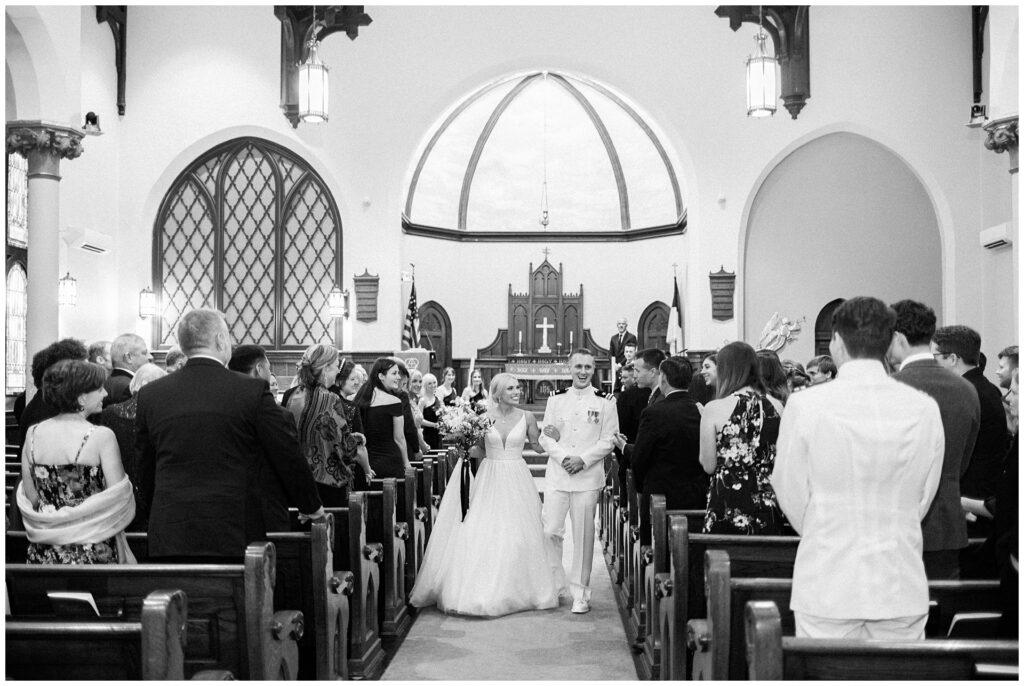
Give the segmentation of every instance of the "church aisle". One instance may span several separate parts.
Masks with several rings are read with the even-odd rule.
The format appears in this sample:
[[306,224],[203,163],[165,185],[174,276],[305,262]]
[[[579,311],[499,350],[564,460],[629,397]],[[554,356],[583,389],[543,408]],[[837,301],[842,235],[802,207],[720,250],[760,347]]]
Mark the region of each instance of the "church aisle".
[[[571,602],[563,598],[558,609],[518,613],[495,619],[483,619],[445,615],[433,607],[423,610],[382,676],[382,680],[637,680],[637,675],[613,595],[611,580],[599,549],[596,545],[593,566],[591,611],[583,616],[570,613]],[[566,566],[571,556],[571,540],[567,537],[564,548]]]

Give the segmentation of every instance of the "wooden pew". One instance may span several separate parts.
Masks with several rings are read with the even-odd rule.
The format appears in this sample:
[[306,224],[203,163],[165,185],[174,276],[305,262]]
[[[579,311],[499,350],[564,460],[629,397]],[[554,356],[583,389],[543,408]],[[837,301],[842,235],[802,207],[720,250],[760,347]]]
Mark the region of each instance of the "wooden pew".
[[669,572],[655,574],[655,593],[660,594],[658,627],[661,643],[660,670],[662,679],[683,680],[689,677],[684,639],[688,620],[703,617],[706,612],[706,598],[704,588],[703,560],[705,549],[719,549],[729,552],[733,574],[752,577],[791,578],[799,538],[780,536],[730,536],[690,533],[689,517],[673,514],[669,519]]
[[625,503],[620,510],[620,528],[619,535],[621,543],[616,577],[621,580],[620,586],[615,589],[617,603],[628,619],[633,602],[633,590],[631,577],[633,532],[638,531],[639,519],[637,510],[632,504],[635,500],[636,494],[634,478],[631,470],[627,470],[626,486],[627,496]]
[[102,615],[132,618],[141,617],[143,599],[152,591],[170,588],[181,589],[189,599],[188,639],[184,670],[187,678],[206,668],[227,670],[244,680],[294,680],[298,673],[298,640],[303,634],[303,615],[299,610],[274,612],[275,550],[271,543],[259,543],[248,546],[242,565],[159,564],[119,565],[6,565],[6,582],[12,614],[25,618],[54,615],[46,591],[91,592]]
[[748,675],[751,680],[855,679],[860,680],[901,679],[924,680],[963,680],[983,677],[1016,679],[1019,666],[1019,641],[993,640],[943,640],[901,641],[818,639],[783,637],[782,623],[778,609],[772,601],[754,601],[747,604],[745,609],[746,631],[745,641],[749,666]]
[[[689,620],[687,627],[687,647],[693,654],[692,679],[697,680],[746,679],[747,667],[744,643],[744,607],[751,601],[772,601],[778,606],[784,635],[791,636],[795,634],[793,613],[789,609],[793,579],[751,578],[737,578],[731,574],[729,554],[720,550],[708,550],[705,554],[705,582],[707,594],[707,619]],[[952,617],[963,610],[991,610],[1000,608],[999,581],[929,581],[931,609],[925,635],[930,638],[946,636]]]
[[371,480],[371,490],[367,492],[367,536],[372,540],[381,542],[383,549],[383,558],[381,575],[382,591],[378,618],[382,639],[397,639],[405,636],[411,624],[411,616],[408,610],[405,582],[406,553],[405,542],[409,534],[407,526],[397,521],[397,486],[393,478]]
[[602,549],[606,564],[611,570],[613,566],[614,552],[614,532],[617,519],[618,461],[613,455],[610,459],[609,469],[605,484],[602,488],[599,508],[601,513],[600,518],[601,523],[599,532],[602,543]]
[[405,479],[396,480],[397,494],[397,521],[406,525],[408,535],[405,541],[405,599],[408,600],[424,555],[426,546],[425,521],[427,516],[425,509],[419,506],[417,499],[416,469],[410,467],[406,472]]
[[416,471],[416,497],[418,505],[423,511],[424,517],[424,531],[425,543],[429,541],[432,532],[433,524],[436,519],[439,502],[435,495],[435,458],[425,456],[422,461],[416,461],[412,463]]
[[[183,591],[152,591],[143,601],[140,620],[98,619],[69,620],[65,618],[20,618],[8,616],[5,622],[5,678],[19,680],[77,681],[82,680],[184,680],[184,648],[186,640],[187,600]],[[233,680],[233,675],[225,670],[207,670],[195,674],[194,679],[211,680]]]
[[627,628],[627,639],[632,645],[634,652],[641,652],[646,630],[647,610],[644,588],[647,567],[652,560],[649,526],[650,497],[635,490],[635,480],[634,489],[630,491],[629,507],[637,511],[636,524],[630,530],[628,580],[630,586],[628,596],[630,602]]

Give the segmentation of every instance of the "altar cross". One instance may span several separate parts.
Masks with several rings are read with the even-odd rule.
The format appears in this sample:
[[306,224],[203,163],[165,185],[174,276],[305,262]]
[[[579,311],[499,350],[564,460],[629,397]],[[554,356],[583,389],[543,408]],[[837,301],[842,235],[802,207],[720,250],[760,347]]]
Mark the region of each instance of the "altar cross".
[[556,325],[548,323],[548,319],[545,315],[542,322],[535,325],[535,327],[542,330],[542,345],[537,351],[541,353],[549,353],[552,351],[548,346],[548,329],[554,329]]

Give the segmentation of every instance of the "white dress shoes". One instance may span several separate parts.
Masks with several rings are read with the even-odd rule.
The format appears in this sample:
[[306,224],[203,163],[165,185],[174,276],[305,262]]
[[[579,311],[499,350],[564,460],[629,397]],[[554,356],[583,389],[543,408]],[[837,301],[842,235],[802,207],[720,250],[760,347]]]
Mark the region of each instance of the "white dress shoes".
[[582,598],[574,600],[572,605],[571,612],[577,614],[582,614],[586,613],[590,611],[590,607],[588,602]]

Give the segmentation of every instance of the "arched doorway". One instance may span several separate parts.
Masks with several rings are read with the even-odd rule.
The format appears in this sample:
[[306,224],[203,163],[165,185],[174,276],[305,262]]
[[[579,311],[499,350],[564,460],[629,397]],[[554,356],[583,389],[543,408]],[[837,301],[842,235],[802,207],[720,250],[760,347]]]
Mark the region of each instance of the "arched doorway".
[[419,346],[433,352],[431,363],[431,371],[435,374],[445,367],[452,365],[452,332],[451,321],[447,312],[441,305],[434,301],[428,301],[419,307],[420,321],[420,335]]
[[817,317],[815,322],[814,333],[814,356],[830,354],[829,344],[831,339],[832,331],[832,318],[835,311],[845,300],[840,297],[830,302],[822,308]]
[[656,301],[648,305],[639,318],[637,326],[638,349],[655,348],[662,350],[667,350],[666,340],[669,309],[668,305],[660,301]]

